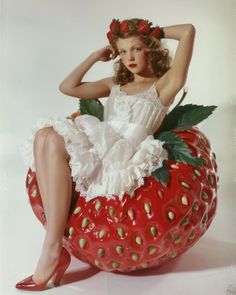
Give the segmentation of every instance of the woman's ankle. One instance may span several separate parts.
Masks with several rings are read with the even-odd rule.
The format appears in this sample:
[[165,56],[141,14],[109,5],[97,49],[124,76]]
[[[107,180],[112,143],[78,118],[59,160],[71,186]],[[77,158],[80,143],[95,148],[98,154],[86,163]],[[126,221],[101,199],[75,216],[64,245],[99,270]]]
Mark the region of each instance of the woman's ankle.
[[61,253],[62,249],[62,243],[60,242],[56,242],[46,241],[46,239],[43,245],[43,253],[44,251],[50,255],[50,257],[55,258],[59,257]]

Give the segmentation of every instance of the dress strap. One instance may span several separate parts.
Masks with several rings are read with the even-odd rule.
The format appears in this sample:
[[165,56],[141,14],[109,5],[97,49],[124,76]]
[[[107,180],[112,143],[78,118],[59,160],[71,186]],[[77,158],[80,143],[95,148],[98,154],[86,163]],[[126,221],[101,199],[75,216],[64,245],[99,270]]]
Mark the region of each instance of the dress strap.
[[162,102],[160,97],[159,90],[157,88],[157,83],[156,85],[157,82],[157,81],[153,83],[153,86],[156,93],[157,98],[163,109],[163,111],[167,112],[167,110],[168,110],[170,106],[165,106]]
[[111,97],[118,94],[119,92],[119,84],[114,84],[111,88],[110,94],[109,97]]

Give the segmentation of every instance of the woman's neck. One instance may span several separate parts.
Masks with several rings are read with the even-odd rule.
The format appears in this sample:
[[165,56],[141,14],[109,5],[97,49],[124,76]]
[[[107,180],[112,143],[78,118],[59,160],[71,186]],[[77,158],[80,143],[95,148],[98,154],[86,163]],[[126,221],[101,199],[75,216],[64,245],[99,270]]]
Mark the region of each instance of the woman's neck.
[[158,79],[157,78],[153,73],[152,71],[147,71],[146,73],[142,74],[134,74],[134,76],[133,83],[135,84],[144,83],[148,83],[153,82]]
[[134,77],[134,80],[128,84],[132,83],[133,85],[136,84],[134,85],[143,84],[147,84],[152,83],[158,80],[159,79],[155,76],[151,76],[153,77],[137,77],[139,78],[135,77],[137,78]]

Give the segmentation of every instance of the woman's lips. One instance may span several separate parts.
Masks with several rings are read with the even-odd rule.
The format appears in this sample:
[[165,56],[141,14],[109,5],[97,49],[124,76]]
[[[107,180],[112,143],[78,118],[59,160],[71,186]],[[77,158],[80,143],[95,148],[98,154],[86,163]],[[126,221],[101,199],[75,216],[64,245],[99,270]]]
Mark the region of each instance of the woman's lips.
[[132,68],[137,66],[137,64],[129,64],[129,68],[130,66]]

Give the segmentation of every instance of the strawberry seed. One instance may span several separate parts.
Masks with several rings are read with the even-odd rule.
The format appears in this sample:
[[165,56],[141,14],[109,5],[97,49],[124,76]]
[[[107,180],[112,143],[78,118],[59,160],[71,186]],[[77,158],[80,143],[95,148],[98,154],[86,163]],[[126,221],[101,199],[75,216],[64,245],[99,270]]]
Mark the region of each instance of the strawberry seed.
[[116,246],[116,251],[118,254],[122,254],[123,252],[123,248],[120,246]]
[[182,204],[187,206],[189,204],[188,199],[185,195],[183,196],[182,196],[181,200]]
[[173,212],[171,210],[170,212],[169,210],[168,215],[169,220],[173,221],[175,218],[175,216]]
[[134,216],[135,214],[133,209],[129,209],[127,213],[128,213],[128,216],[132,219],[130,220],[134,220]]
[[102,239],[105,235],[106,234],[105,230],[102,229],[99,233],[99,238]]
[[73,213],[76,214],[77,214],[81,211],[81,207],[79,206],[77,207],[76,207]]
[[71,237],[74,233],[74,228],[71,226],[69,229],[69,234]]
[[138,261],[139,257],[140,256],[136,253],[132,253],[131,258],[132,256],[132,260],[137,261]]
[[151,245],[148,249],[149,254],[151,255],[155,253],[157,249],[156,247],[152,246]]
[[98,199],[95,204],[95,208],[97,212],[98,211],[101,209],[101,203]]
[[95,265],[99,267],[100,266],[100,262],[99,261],[95,259],[94,262]]
[[98,250],[98,256],[103,257],[105,252],[104,249],[100,248]]
[[182,181],[181,180],[181,185],[186,188],[189,189],[190,189],[190,187],[186,182]]
[[85,247],[87,243],[88,242],[84,239],[83,238],[79,239],[79,241],[80,248],[83,248],[81,249],[85,248]]
[[141,264],[142,269],[143,268],[147,268],[148,267],[148,263],[146,262],[145,262]]
[[192,209],[195,213],[196,212],[199,210],[199,205],[197,203],[193,205]]
[[199,170],[195,169],[194,170],[195,175],[199,176],[200,177],[201,176],[201,172]]
[[149,204],[148,203],[144,203],[144,208],[146,213],[149,214],[150,214],[151,210],[151,208]]
[[176,236],[173,242],[175,244],[179,244],[177,243],[181,242],[182,239],[181,236],[177,236],[177,238]]
[[82,222],[82,228],[86,227],[89,223],[89,219],[85,217]]
[[154,236],[156,236],[158,231],[157,232],[157,228],[154,226],[153,225],[150,229],[151,234]]
[[201,195],[201,197],[203,200],[207,200],[208,199],[208,195],[204,190]]
[[32,191],[31,195],[34,199],[37,195],[37,190],[35,186],[34,189]]
[[119,263],[115,261],[112,261],[112,267],[114,268],[118,268],[119,267]]
[[112,207],[109,208],[109,213],[111,217],[114,217],[115,213],[115,209]]
[[118,228],[117,231],[119,236],[122,237],[124,236],[124,232],[122,228]]
[[136,236],[136,239],[135,240],[138,245],[142,245],[142,238],[140,236]]

